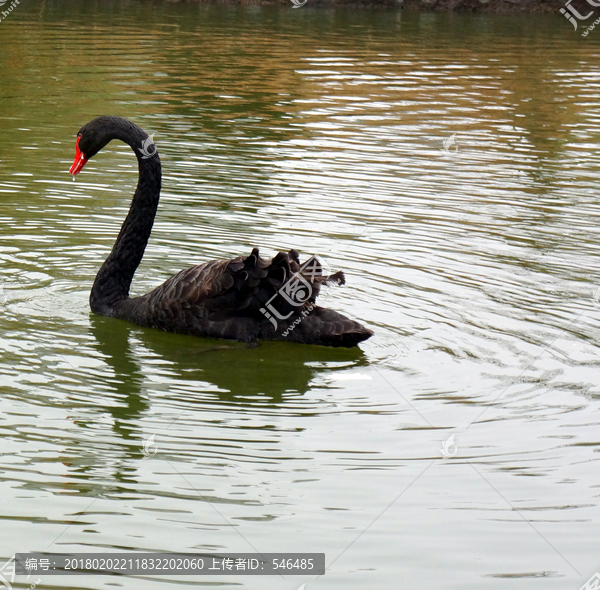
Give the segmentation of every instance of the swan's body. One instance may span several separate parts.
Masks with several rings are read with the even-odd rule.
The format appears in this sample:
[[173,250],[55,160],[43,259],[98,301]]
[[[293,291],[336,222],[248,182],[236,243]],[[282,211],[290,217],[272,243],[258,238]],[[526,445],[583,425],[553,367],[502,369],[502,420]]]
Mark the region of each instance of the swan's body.
[[134,274],[141,261],[150,236],[159,201],[161,182],[161,164],[156,150],[149,155],[151,140],[146,133],[129,121],[116,117],[100,117],[85,125],[79,132],[76,147],[76,157],[70,171],[74,176],[82,169],[85,163],[113,139],[120,139],[132,147],[139,161],[139,181],[128,213],[112,251],[98,272],[90,296],[90,305],[93,312],[161,330],[211,338],[230,339],[251,342],[262,339],[337,346],[354,346],[372,335],[372,331],[334,311],[316,306],[314,301],[323,282],[344,283],[343,272],[325,278],[316,259],[309,259],[310,266],[300,264],[297,252],[280,253],[272,259],[262,259],[255,248],[249,256],[226,260],[216,260],[183,270],[146,295],[130,299],[129,290]]

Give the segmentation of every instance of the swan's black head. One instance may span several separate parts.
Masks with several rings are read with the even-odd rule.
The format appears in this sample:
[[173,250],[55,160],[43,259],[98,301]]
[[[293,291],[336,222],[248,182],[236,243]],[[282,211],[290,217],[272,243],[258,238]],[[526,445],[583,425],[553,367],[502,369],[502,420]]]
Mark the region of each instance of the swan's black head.
[[78,132],[76,143],[76,154],[74,162],[69,171],[73,176],[81,171],[89,159],[95,155],[109,143],[113,139],[122,139],[126,141],[138,132],[146,136],[139,128],[129,121],[119,117],[105,116],[101,116],[85,124]]

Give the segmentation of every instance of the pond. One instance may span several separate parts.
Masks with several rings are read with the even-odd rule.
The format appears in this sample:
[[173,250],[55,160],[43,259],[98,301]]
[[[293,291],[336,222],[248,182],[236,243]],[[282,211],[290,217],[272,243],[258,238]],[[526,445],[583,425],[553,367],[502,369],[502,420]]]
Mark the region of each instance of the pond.
[[[19,552],[318,552],[327,555],[324,576],[77,576],[18,578],[14,588],[37,588],[124,589],[211,586],[272,590],[425,588],[429,590],[531,588],[578,590],[600,567],[598,551],[600,427],[600,117],[599,30],[582,39],[561,16],[484,16],[336,9],[244,6],[156,2],[21,2],[1,23],[0,139],[0,560]],[[183,268],[212,259],[247,255],[255,245],[264,257],[292,248],[346,272],[347,286],[322,290],[320,302],[371,327],[375,336],[352,350],[267,342],[257,346],[164,333],[91,314],[87,300],[93,279],[115,240],[137,182],[137,163],[129,147],[113,141],[73,182],[67,172],[75,153],[75,137],[82,124],[101,114],[126,116],[154,136],[163,165],[163,190],[155,227],[132,290],[140,295]]]

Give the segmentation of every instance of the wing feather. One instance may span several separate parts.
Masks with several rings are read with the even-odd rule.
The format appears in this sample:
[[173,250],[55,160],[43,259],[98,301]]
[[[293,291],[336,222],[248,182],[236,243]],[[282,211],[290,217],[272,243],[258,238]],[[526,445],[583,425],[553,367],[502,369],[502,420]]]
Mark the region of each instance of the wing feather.
[[280,252],[273,258],[262,258],[255,247],[249,256],[235,258],[231,260],[215,260],[183,270],[143,297],[130,300],[130,304],[139,312],[140,324],[165,329],[175,326],[176,331],[219,338],[228,338],[248,341],[256,339],[264,330],[265,324],[270,325],[264,307],[277,310],[281,317],[296,317],[307,307],[312,308],[323,283],[343,284],[345,280],[342,272],[326,277],[318,260],[311,258],[302,265],[297,251]]

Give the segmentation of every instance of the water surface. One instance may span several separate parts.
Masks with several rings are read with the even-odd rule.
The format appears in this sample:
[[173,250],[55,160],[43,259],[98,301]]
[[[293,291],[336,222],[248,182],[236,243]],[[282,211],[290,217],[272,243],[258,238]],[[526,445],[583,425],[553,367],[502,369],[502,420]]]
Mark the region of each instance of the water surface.
[[[598,287],[600,146],[598,31],[582,40],[558,17],[446,15],[312,9],[309,2],[303,9],[136,2],[22,2],[0,25],[0,280],[4,293],[0,310],[0,557],[26,551],[325,552],[329,570],[324,577],[42,577],[41,588],[147,588],[210,586],[271,589],[425,588],[429,590],[517,588],[574,589],[599,570],[600,312],[592,295]],[[348,286],[324,293],[322,303],[365,323],[376,333],[354,351],[265,342],[259,347],[166,334],[91,315],[86,301],[94,275],[109,251],[129,205],[138,173],[129,147],[113,142],[72,182],[68,174],[78,127],[101,113],[126,116],[154,135],[164,167],[162,200],[152,237],[132,290],[139,295],[184,267],[215,258],[247,254],[257,245],[264,256],[292,247],[346,271]],[[145,457],[143,444],[153,435],[155,456]]]

